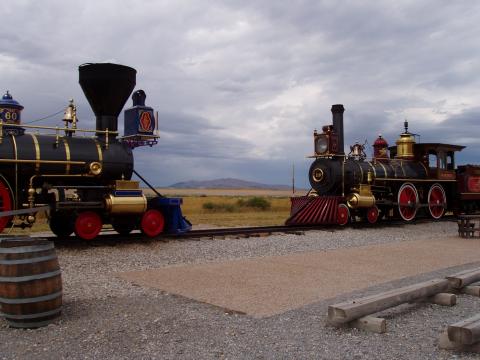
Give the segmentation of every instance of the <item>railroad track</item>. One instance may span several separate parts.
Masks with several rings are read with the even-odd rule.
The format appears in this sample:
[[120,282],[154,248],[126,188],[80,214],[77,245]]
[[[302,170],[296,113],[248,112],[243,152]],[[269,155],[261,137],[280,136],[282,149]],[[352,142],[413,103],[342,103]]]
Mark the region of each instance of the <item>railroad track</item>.
[[[79,245],[90,246],[113,245],[117,243],[151,242],[154,241],[170,240],[219,238],[231,236],[242,237],[250,237],[267,236],[276,233],[289,233],[299,235],[306,231],[334,231],[354,228],[380,228],[394,226],[413,225],[433,221],[427,218],[408,223],[401,221],[390,221],[382,222],[372,225],[361,223],[354,223],[347,226],[327,225],[301,226],[287,226],[283,225],[275,226],[246,227],[218,228],[193,230],[182,234],[163,234],[154,238],[147,238],[139,232],[135,232],[126,236],[115,233],[113,230],[106,230],[95,240],[88,242],[77,238],[73,236],[68,238],[58,238],[52,235],[40,237],[54,241],[57,245],[64,246],[72,246]],[[438,221],[454,221],[457,219],[452,216],[447,216]]]

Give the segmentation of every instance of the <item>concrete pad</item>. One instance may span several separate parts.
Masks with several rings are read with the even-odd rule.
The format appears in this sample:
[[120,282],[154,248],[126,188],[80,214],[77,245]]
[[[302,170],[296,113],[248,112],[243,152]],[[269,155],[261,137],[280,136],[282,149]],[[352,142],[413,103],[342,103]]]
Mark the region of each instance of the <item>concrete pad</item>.
[[269,316],[348,292],[401,278],[478,261],[480,257],[480,243],[474,240],[452,237],[448,238],[393,243],[332,250],[291,254],[287,255],[246,259],[191,265],[172,266],[149,270],[119,273],[120,277],[140,285],[149,286],[228,309],[249,314],[255,317]]

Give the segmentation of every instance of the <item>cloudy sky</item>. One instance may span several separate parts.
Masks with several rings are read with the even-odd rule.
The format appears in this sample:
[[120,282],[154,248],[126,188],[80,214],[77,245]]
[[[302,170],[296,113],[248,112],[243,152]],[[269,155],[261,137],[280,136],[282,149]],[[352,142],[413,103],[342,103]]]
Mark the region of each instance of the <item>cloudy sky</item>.
[[[480,3],[472,1],[425,0],[421,1],[322,1],[318,0],[288,1],[181,1],[156,1],[152,0],[120,1],[15,0],[1,2],[0,42],[0,89],[9,90],[24,107],[23,121],[31,121],[56,112],[64,107],[72,96],[77,103],[82,128],[94,126],[93,114],[78,84],[77,66],[86,62],[115,62],[137,68],[137,87],[147,91],[147,104],[159,111],[161,140],[155,148],[135,149],[137,170],[157,185],[168,185],[177,181],[232,177],[269,183],[290,184],[292,163],[295,163],[297,184],[307,187],[307,170],[311,160],[304,157],[312,152],[312,131],[331,122],[330,105],[340,103],[345,105],[345,144],[367,140],[371,144],[380,132],[393,145],[407,117],[412,132],[421,134],[421,141],[453,143],[469,146],[459,156],[459,162],[479,163],[480,105]],[[59,117],[42,122],[46,125],[60,124]]]

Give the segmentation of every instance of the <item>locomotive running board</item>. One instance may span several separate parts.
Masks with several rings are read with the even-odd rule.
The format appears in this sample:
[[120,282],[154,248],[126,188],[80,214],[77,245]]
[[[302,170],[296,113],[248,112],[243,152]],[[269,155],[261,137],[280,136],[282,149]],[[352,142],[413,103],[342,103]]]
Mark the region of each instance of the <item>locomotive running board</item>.
[[46,211],[51,209],[51,207],[49,206],[40,206],[42,207],[38,207],[26,209],[16,210],[6,211],[0,212],[0,217],[13,216],[26,214],[35,213],[41,211]]

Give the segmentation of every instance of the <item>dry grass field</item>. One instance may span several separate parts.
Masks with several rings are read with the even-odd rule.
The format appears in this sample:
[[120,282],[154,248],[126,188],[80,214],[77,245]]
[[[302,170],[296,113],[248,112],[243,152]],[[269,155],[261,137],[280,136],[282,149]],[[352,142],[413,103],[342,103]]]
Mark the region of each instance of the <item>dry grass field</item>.
[[[172,197],[183,197],[182,212],[195,228],[249,226],[259,226],[282,225],[289,215],[290,211],[290,201],[291,191],[277,190],[247,189],[167,189],[157,189],[161,194]],[[38,213],[37,221],[33,227],[22,230],[18,228],[11,229],[10,234],[27,234],[31,232],[41,232],[50,230],[44,213]],[[253,198],[263,198],[270,206],[264,209],[246,206],[238,206],[238,202],[246,202]],[[213,204],[212,209],[204,208],[205,203]],[[148,196],[154,193],[150,190],[144,190]],[[303,196],[304,191],[295,193]]]

